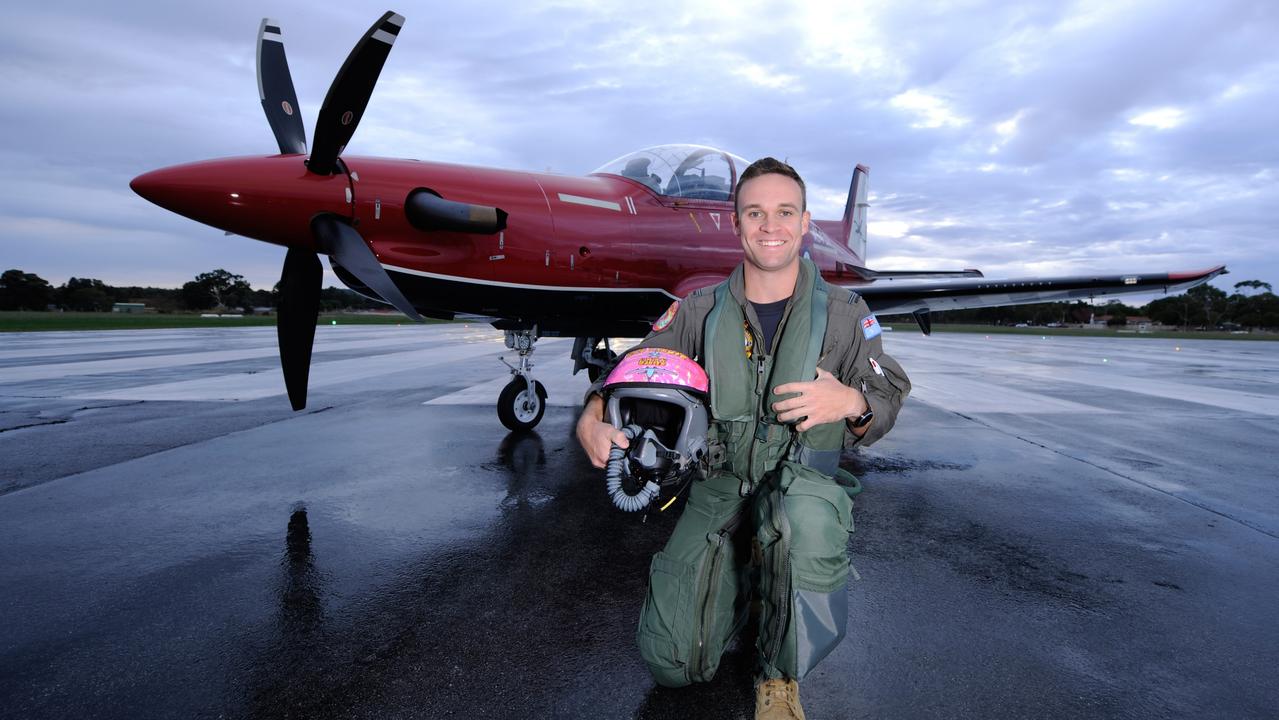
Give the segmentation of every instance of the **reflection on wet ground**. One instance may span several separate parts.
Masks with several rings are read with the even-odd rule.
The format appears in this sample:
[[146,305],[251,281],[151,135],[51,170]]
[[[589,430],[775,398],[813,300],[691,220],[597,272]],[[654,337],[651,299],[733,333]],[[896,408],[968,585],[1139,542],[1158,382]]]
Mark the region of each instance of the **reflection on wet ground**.
[[[425,379],[412,368],[332,390],[323,411],[290,415],[269,398],[230,403],[176,400],[102,405],[54,397],[44,417],[31,398],[0,396],[4,418],[53,417],[61,423],[0,432],[0,449],[23,475],[0,499],[0,717],[414,717],[749,718],[753,700],[753,631],[738,640],[711,683],[675,691],[655,687],[637,654],[634,636],[650,555],[664,544],[683,503],[647,515],[618,512],[573,440],[574,407],[552,407],[535,433],[506,433],[486,405],[421,403],[493,380],[488,361],[440,366]],[[890,437],[870,448],[844,454],[842,465],[862,478],[851,548],[862,580],[850,585],[850,637],[803,684],[809,717],[1267,717],[1279,698],[1270,676],[1279,659],[1276,491],[1267,474],[1266,450],[1279,440],[1264,403],[1231,393],[1204,396],[1215,405],[1094,388],[1044,377],[1003,398],[992,381],[984,397],[1022,405],[971,408],[959,394],[929,398],[928,384],[973,391],[1009,357],[1003,350],[985,359],[975,343],[930,361],[924,346],[896,337],[921,384]],[[1144,376],[1177,377],[1141,351],[1130,354]],[[1247,373],[1248,363],[1230,361],[1229,373]],[[1042,362],[1028,349],[1016,361]]]

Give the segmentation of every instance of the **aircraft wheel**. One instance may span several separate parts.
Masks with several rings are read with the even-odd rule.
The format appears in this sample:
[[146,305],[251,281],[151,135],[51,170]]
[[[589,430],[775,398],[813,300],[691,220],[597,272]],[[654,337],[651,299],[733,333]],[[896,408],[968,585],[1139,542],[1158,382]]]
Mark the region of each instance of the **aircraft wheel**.
[[[608,363],[613,361],[617,357],[616,353],[610,350],[600,348],[593,351],[592,355],[596,359]],[[587,367],[588,378],[591,383],[595,383],[602,374],[602,368],[595,365],[591,365]]]
[[516,377],[503,388],[497,403],[498,416],[502,424],[510,430],[529,430],[539,423],[545,411],[547,394],[543,385],[537,381],[533,381],[534,389],[530,392],[524,378]]

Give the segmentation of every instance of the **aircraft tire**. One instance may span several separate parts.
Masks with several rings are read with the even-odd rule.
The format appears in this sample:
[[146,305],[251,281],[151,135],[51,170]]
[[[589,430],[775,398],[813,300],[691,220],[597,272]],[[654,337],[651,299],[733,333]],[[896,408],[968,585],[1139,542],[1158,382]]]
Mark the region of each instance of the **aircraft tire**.
[[515,377],[501,391],[497,404],[498,418],[504,426],[513,431],[530,430],[539,423],[545,413],[547,392],[539,381],[534,381],[534,391],[530,394],[523,378]]
[[[616,359],[618,353],[602,348],[593,351],[592,355],[596,359],[606,363],[610,363]],[[602,374],[602,368],[595,365],[591,365],[587,367],[588,378],[591,383],[595,383]]]

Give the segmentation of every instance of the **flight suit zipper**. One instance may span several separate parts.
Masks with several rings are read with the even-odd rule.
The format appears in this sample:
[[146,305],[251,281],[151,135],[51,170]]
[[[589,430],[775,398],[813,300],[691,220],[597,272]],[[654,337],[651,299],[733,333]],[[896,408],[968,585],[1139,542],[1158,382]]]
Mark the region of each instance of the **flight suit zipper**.
[[[753,442],[749,440],[750,446],[748,453],[748,465],[744,479],[746,484],[742,489],[742,496],[747,496],[754,492],[756,485],[756,454],[758,449],[767,442],[769,424],[766,418],[767,414],[764,410],[764,405],[768,396],[766,375],[767,359],[764,355],[756,354],[755,358],[757,367],[755,390],[756,396],[756,420],[754,429],[751,435]],[[764,434],[760,432],[762,427]]]
[[[770,390],[768,383],[771,377],[771,365],[768,358],[775,358],[773,350],[781,341],[794,305],[793,298],[786,305],[784,312],[775,329],[770,347],[764,348],[764,352],[757,352],[763,343],[753,343],[757,350],[754,354],[757,372],[755,386],[756,400],[754,441],[751,445],[748,455],[749,467],[747,472],[746,483],[741,493],[744,497],[755,491],[756,484],[756,453],[759,448],[767,443],[773,423],[773,415],[769,406]],[[749,331],[755,340],[763,340],[763,333],[757,330],[754,310],[748,302],[740,306]]]
[[704,600],[700,609],[697,637],[689,664],[691,681],[693,671],[703,680],[707,679],[703,665],[705,658],[705,645],[709,640],[709,630],[718,598],[719,584],[718,580],[723,557],[723,550],[725,543],[740,524],[743,518],[744,510],[740,510],[733,516],[715,533],[708,535],[708,541],[714,546],[710,552],[709,570],[703,574],[699,581],[705,589]]
[[773,630],[770,637],[769,664],[775,666],[783,644],[784,635],[789,619],[791,584],[789,565],[789,541],[790,533],[789,520],[785,513],[783,494],[780,490],[770,494],[770,518],[779,538],[773,549],[776,571],[773,576],[777,580],[772,599],[774,603]]

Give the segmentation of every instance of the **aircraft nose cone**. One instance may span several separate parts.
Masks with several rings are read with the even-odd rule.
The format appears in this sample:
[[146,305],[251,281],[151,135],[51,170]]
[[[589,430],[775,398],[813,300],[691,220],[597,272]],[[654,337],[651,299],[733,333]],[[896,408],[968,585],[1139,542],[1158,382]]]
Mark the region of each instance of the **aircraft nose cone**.
[[130,188],[141,197],[158,205],[162,205],[158,198],[166,184],[165,180],[166,170],[155,170],[135,177],[130,183]]
[[201,169],[198,163],[163,168],[139,175],[131,181],[130,187],[143,198],[166,209],[193,219],[204,221],[208,205],[215,194],[225,196],[225,192],[220,192]]
[[352,195],[347,175],[321,176],[309,173],[301,156],[251,156],[216,159],[171,166],[139,175],[130,182],[130,187],[141,197],[167,210],[235,235],[288,246],[315,248],[309,222],[318,213],[352,214]]
[[260,159],[227,159],[183,164],[155,170],[138,176],[131,181],[130,187],[143,198],[165,209],[203,223],[231,232],[241,232],[231,227],[243,225],[245,218],[243,196],[246,192],[245,186],[262,175],[264,168]]

